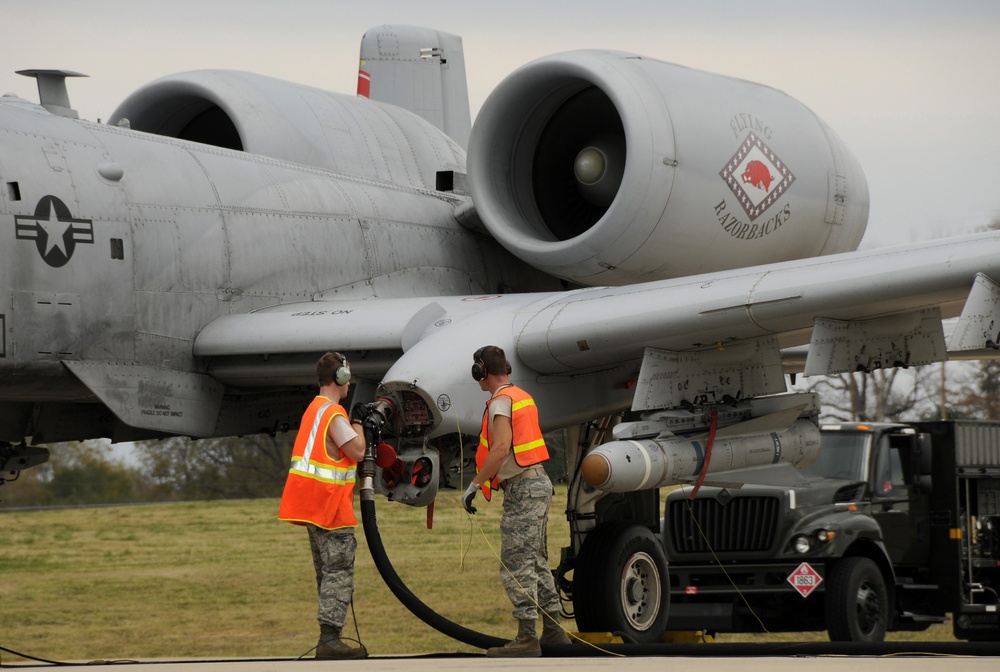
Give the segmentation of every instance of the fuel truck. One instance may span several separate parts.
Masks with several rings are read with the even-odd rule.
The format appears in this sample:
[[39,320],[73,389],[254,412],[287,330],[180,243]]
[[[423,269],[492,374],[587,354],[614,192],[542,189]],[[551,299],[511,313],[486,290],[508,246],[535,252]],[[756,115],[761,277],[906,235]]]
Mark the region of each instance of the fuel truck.
[[[572,560],[572,591],[579,630],[614,631],[636,641],[659,641],[666,631],[747,632],[827,631],[832,641],[880,642],[889,631],[921,630],[950,618],[956,639],[1000,641],[1000,423],[973,421],[817,424],[797,418],[774,423],[778,413],[771,413],[772,426],[735,445],[722,428],[715,437],[715,457],[708,455],[707,438],[692,439],[647,423],[625,423],[613,440],[590,451],[583,460],[583,474],[588,484],[619,495],[603,495],[594,508],[593,524]],[[638,490],[636,484],[666,483],[684,471],[709,476],[670,491],[660,517],[657,489]]]

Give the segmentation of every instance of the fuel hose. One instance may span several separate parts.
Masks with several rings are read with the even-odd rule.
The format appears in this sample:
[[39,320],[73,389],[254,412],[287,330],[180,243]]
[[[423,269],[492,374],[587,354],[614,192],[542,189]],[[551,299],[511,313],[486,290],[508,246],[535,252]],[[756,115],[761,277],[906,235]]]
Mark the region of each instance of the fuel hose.
[[404,583],[395,570],[386,553],[378,528],[373,491],[367,491],[363,485],[360,496],[360,505],[365,536],[370,553],[382,578],[393,594],[410,612],[434,629],[456,640],[477,648],[485,649],[504,645],[506,640],[475,631],[455,623],[436,612],[421,601]]

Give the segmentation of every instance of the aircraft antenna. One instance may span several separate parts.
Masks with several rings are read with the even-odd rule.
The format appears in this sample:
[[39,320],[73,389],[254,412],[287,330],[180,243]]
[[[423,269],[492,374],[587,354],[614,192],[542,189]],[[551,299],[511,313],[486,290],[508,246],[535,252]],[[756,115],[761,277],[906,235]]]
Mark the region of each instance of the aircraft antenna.
[[88,75],[72,71],[64,70],[31,69],[16,71],[16,74],[36,78],[40,103],[46,110],[53,114],[74,119],[80,118],[78,113],[70,107],[69,97],[65,81],[66,77],[88,77]]

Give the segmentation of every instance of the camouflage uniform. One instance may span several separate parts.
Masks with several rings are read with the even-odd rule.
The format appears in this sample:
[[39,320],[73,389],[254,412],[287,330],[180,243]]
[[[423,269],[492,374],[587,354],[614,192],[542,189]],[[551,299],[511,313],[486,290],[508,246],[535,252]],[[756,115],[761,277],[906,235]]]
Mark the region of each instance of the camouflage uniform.
[[514,606],[513,617],[518,620],[535,620],[538,615],[538,605],[548,613],[559,614],[561,604],[548,563],[547,538],[547,518],[553,491],[548,475],[542,474],[510,481],[504,484],[504,509],[500,524],[501,544],[501,579],[507,594]]
[[357,543],[353,528],[342,528],[334,530],[327,530],[312,524],[307,524],[316,577],[319,600],[317,621],[342,629],[346,621],[348,605],[352,601],[354,577],[354,562]]

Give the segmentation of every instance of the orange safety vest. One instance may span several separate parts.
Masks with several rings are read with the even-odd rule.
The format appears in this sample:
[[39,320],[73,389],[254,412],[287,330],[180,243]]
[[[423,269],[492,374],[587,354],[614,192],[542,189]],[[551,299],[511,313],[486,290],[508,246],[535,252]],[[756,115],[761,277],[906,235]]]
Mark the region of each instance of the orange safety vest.
[[302,525],[308,523],[330,530],[358,526],[354,512],[353,499],[357,462],[344,455],[338,460],[332,458],[327,449],[328,427],[337,415],[348,416],[343,407],[323,396],[317,396],[305,411],[292,452],[291,465],[279,507],[278,519]]
[[[539,424],[537,407],[533,398],[525,391],[515,386],[510,386],[499,389],[487,403],[482,422],[479,444],[477,449],[476,458],[477,474],[481,469],[489,452],[489,405],[498,396],[509,396],[512,401],[512,445],[515,461],[519,466],[527,468],[547,460],[549,456]],[[489,482],[482,484],[482,492],[487,501],[491,500],[492,491],[499,489],[499,480],[495,475]]]

